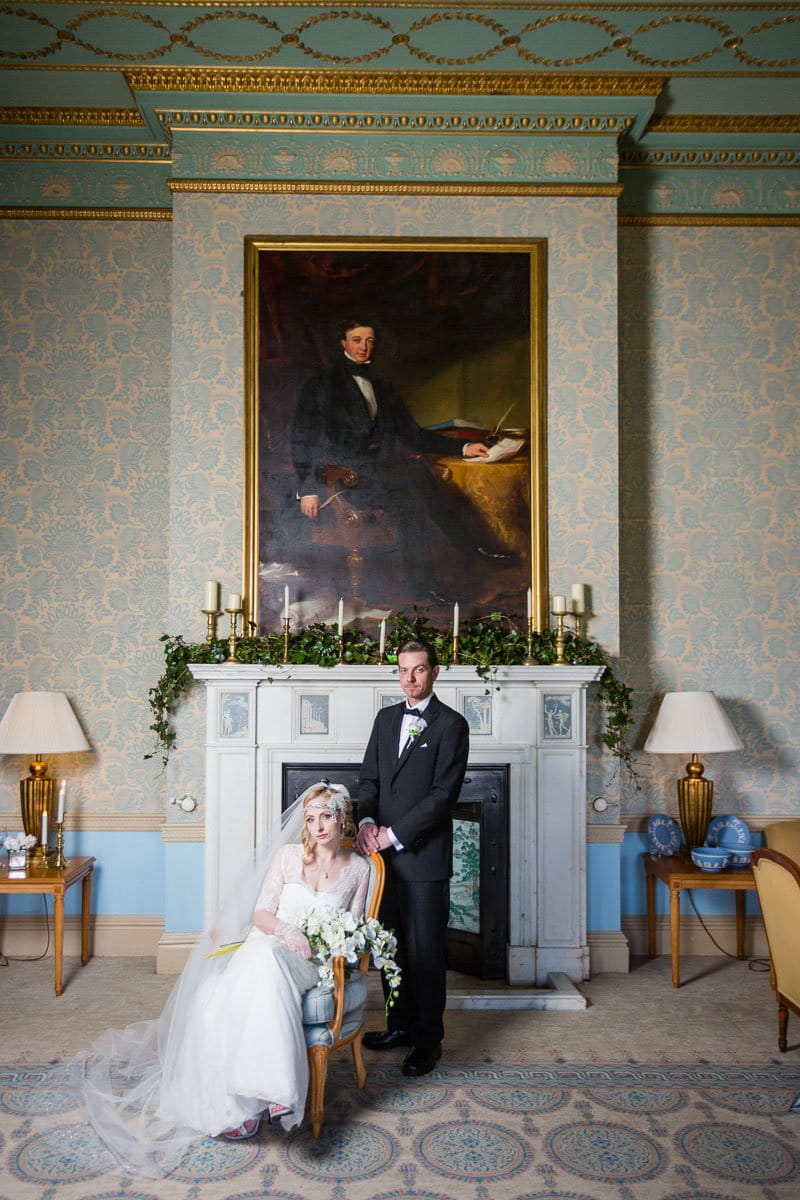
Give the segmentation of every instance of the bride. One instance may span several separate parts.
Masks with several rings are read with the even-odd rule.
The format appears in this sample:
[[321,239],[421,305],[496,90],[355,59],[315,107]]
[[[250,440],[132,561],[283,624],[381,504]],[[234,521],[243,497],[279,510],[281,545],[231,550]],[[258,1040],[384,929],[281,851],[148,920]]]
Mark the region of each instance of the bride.
[[[264,864],[227,904],[194,949],[160,1017],[106,1033],[67,1067],[69,1082],[80,1087],[94,1129],[125,1170],[160,1178],[174,1168],[190,1145],[206,1136],[251,1137],[257,1132],[264,1112],[288,1129],[300,1123],[304,1113],[309,1073],[301,1017],[302,994],[320,981],[308,941],[299,928],[304,914],[322,909],[347,910],[359,919],[363,916],[369,876],[367,861],[342,845],[342,837],[352,834],[352,809],[346,788],[323,781],[308,788],[294,805],[278,848],[273,851],[265,874]],[[300,844],[289,843],[301,821]]]

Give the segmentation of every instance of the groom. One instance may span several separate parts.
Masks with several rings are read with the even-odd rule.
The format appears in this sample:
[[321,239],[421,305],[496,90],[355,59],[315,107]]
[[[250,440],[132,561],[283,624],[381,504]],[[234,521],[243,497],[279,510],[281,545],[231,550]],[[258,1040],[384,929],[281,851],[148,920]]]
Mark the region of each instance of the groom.
[[384,925],[394,930],[398,943],[397,962],[403,972],[399,995],[388,1015],[388,1031],[366,1033],[362,1043],[370,1049],[383,1050],[401,1046],[411,1047],[402,1066],[403,1075],[420,1076],[431,1072],[440,1057],[446,996],[446,945],[453,844],[452,812],[458,800],[468,762],[468,724],[462,716],[436,699],[432,687],[440,671],[434,646],[411,639],[398,652],[399,679],[408,703],[381,709],[376,718],[359,775],[358,806],[360,821],[357,845],[362,852],[383,851],[388,870],[380,916]]

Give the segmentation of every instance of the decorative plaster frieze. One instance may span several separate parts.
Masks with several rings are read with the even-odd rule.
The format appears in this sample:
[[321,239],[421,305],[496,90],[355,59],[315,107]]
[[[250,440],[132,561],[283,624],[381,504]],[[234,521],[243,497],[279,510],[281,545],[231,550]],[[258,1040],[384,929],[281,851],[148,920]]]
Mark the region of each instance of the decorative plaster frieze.
[[204,131],[289,132],[346,134],[351,133],[371,133],[489,135],[560,136],[618,136],[633,125],[633,117],[625,115],[586,113],[539,114],[517,113],[476,113],[356,112],[352,111],[326,112],[280,112],[200,110],[159,110],[158,116],[161,126],[172,133],[174,129]]
[[171,193],[309,194],[339,194],[381,196],[392,195],[517,196],[567,196],[618,197],[622,190],[621,185],[559,183],[547,184],[525,183],[413,182],[369,181],[347,182],[311,180],[216,180],[183,178],[168,180],[167,185]]
[[78,143],[6,141],[0,144],[0,159],[55,162],[53,161],[104,162],[149,163],[155,161],[170,162],[171,154],[169,147],[154,143],[134,145],[126,143],[106,143],[82,142]]
[[0,206],[0,219],[44,219],[59,220],[172,221],[172,210],[167,208],[134,208],[130,209],[89,207],[81,208],[5,206]]
[[29,210],[51,206],[66,210],[77,207],[107,212],[114,210],[126,216],[133,210],[161,210],[168,206],[169,196],[165,185],[171,169],[170,161],[153,159],[148,162],[127,160],[64,160],[54,161],[16,158],[5,160],[0,177],[0,205],[6,208],[25,207]]
[[265,69],[227,66],[223,67],[157,67],[131,68],[125,71],[126,81],[134,92],[174,92],[324,94],[454,95],[533,96],[657,96],[666,82],[666,76],[641,73],[611,72],[593,72],[564,74],[511,71],[484,72],[396,70],[354,71],[319,69]]
[[768,134],[800,134],[800,116],[793,114],[772,115],[768,114],[749,115],[743,114],[654,114],[651,118],[646,132],[662,134],[686,133],[691,134],[715,134],[722,133],[738,135]]
[[0,125],[28,125],[118,127],[144,127],[144,121],[137,109],[109,108],[41,107],[0,107]]
[[[340,67],[380,62],[403,68],[410,60],[439,67],[476,66],[491,60],[561,71],[589,64],[630,64],[659,71],[713,66],[721,69],[776,70],[799,65],[800,55],[790,52],[800,17],[796,5],[669,5],[553,4],[503,5],[466,3],[458,6],[440,2],[423,6],[381,3],[344,9],[330,4],[196,5],[188,19],[182,11],[184,4],[160,5],[130,4],[106,8],[38,5],[34,11],[7,6],[2,13],[0,61],[12,65],[60,65],[88,57],[92,65],[120,65],[167,60],[177,64],[211,62],[263,65],[279,56],[297,62],[323,62]],[[240,34],[232,51],[230,25],[235,17]],[[297,19],[298,6],[306,13]]]
[[622,213],[619,219],[619,225],[640,226],[795,226],[800,225],[800,215],[784,214],[746,214],[748,215],[674,213],[652,214],[638,214]]
[[784,148],[757,149],[728,147],[715,149],[704,147],[681,147],[661,148],[641,147],[633,148],[625,147],[620,152],[620,169],[626,169],[647,167],[660,169],[687,168],[697,170],[725,167],[741,169],[757,169],[761,170],[795,168],[800,167],[800,149]]

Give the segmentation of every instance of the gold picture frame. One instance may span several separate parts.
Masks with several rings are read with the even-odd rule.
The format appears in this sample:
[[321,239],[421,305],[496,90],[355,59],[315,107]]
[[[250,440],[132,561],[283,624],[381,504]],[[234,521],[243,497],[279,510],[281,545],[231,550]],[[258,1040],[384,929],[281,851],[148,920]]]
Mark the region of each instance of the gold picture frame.
[[[244,620],[260,632],[281,628],[287,588],[293,627],[337,619],[339,597],[344,599],[345,619],[370,627],[391,610],[424,612],[435,626],[447,627],[457,601],[462,621],[498,609],[524,622],[529,587],[535,629],[547,628],[546,323],[546,242],[542,239],[251,237],[245,238],[245,343]],[[375,387],[364,388],[361,382],[340,379],[346,323],[375,329]],[[497,441],[522,442],[516,452],[491,463],[466,460],[464,445],[488,439],[495,455]],[[300,498],[313,490],[319,509],[310,519]]]

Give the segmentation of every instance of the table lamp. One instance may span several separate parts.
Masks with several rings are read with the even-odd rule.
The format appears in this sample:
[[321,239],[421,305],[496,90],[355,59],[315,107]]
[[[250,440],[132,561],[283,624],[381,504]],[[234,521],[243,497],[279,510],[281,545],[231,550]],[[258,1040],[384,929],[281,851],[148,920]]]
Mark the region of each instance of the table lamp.
[[48,764],[42,758],[42,754],[57,754],[91,750],[90,746],[75,716],[67,696],[62,692],[31,691],[15,693],[0,724],[0,754],[33,754],[29,776],[20,781],[20,797],[24,832],[40,838],[42,814],[45,810],[48,815],[48,827],[52,828],[54,814],[55,780],[47,775]]
[[666,692],[644,748],[648,753],[689,754],[692,760],[686,765],[686,776],[677,781],[680,826],[688,849],[703,845],[711,816],[713,797],[713,781],[703,778],[704,766],[698,755],[742,750],[742,744],[719,701],[712,691]]

